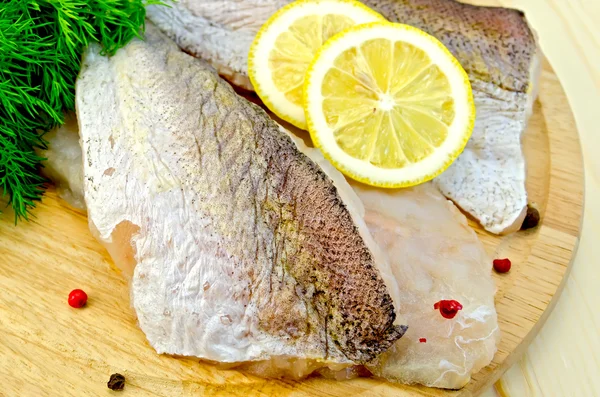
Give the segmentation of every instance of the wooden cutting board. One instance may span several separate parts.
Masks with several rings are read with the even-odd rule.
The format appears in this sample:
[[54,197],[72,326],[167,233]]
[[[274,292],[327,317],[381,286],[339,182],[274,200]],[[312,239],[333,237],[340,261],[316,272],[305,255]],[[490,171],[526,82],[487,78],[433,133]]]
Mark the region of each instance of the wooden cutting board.
[[[221,370],[193,359],[181,359],[157,355],[136,325],[135,315],[129,304],[128,288],[106,252],[90,235],[84,213],[71,208],[50,189],[29,223],[22,222],[15,228],[10,210],[0,217],[0,396],[99,396],[112,394],[105,385],[111,373],[118,372],[126,376],[127,383],[122,396],[341,396],[468,396],[477,394],[492,384],[524,351],[542,325],[555,304],[567,275],[578,243],[583,203],[583,168],[577,131],[564,93],[550,66],[545,62],[541,79],[540,94],[524,141],[528,167],[528,190],[531,200],[539,206],[543,219],[540,228],[503,237],[489,235],[473,222],[491,257],[510,257],[513,262],[513,270],[507,275],[494,275],[498,285],[496,303],[502,335],[498,351],[491,365],[479,372],[465,388],[459,391],[448,391],[392,384],[373,379],[357,379],[340,383],[315,377],[301,382],[262,379],[232,370]],[[69,290],[83,288],[90,297],[87,308],[79,310],[71,309],[66,301]]]

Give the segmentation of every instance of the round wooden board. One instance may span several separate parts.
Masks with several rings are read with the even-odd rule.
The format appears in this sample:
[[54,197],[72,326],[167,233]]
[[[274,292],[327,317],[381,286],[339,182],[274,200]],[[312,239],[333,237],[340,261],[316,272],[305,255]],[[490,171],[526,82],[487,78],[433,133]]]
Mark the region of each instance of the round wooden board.
[[[491,236],[474,224],[491,257],[510,257],[515,265],[508,275],[495,275],[498,286],[496,302],[503,337],[492,364],[475,375],[470,383],[461,391],[448,391],[393,384],[374,379],[357,379],[340,383],[315,377],[301,382],[262,379],[232,370],[221,370],[193,359],[180,359],[156,354],[136,324],[134,312],[130,307],[127,282],[118,274],[105,250],[94,240],[88,230],[85,214],[68,207],[51,188],[29,223],[22,222],[15,228],[10,211],[0,217],[0,396],[34,395],[89,396],[111,395],[105,384],[111,373],[118,372],[126,376],[127,384],[122,396],[288,396],[467,396],[477,394],[492,384],[524,351],[544,322],[556,302],[568,273],[578,243],[583,203],[583,168],[577,131],[564,93],[550,66],[545,62],[541,79],[540,96],[524,139],[528,168],[528,189],[530,200],[538,204],[543,216],[542,225],[537,229],[504,237]],[[91,298],[84,310],[72,310],[66,303],[68,292],[75,288],[85,289]]]

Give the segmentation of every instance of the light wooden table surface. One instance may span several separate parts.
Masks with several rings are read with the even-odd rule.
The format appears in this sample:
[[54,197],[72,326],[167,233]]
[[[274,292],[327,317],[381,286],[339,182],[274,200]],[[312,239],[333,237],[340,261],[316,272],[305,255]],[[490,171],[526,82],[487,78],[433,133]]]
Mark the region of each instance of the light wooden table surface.
[[600,228],[600,0],[499,0],[504,6],[518,8],[526,12],[527,18],[538,34],[542,49],[552,65],[564,88],[574,115],[580,135],[584,159],[586,187],[584,221],[581,241],[573,268],[559,302],[545,325],[529,348],[525,356],[506,373],[493,390],[484,393],[485,397],[501,395],[513,397],[544,396],[587,397],[600,396],[600,241],[598,237]]

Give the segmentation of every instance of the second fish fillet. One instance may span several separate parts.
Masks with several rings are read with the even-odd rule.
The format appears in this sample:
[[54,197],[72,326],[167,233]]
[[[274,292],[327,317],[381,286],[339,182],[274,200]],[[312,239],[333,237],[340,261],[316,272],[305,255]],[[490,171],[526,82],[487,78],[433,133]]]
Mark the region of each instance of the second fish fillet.
[[[477,114],[473,135],[463,153],[448,170],[433,181],[441,192],[478,220],[485,229],[496,234],[504,234],[516,231],[520,228],[526,214],[527,201],[525,160],[521,146],[521,137],[525,130],[534,103],[541,54],[532,31],[522,12],[506,8],[473,6],[453,0],[366,0],[362,2],[379,12],[390,21],[408,24],[424,30],[439,39],[455,56],[469,75],[473,90]],[[249,90],[253,89],[247,77],[247,55],[256,32],[279,8],[289,4],[292,0],[181,0],[169,6],[148,6],[148,17],[188,52],[211,62],[223,76],[237,85]]]

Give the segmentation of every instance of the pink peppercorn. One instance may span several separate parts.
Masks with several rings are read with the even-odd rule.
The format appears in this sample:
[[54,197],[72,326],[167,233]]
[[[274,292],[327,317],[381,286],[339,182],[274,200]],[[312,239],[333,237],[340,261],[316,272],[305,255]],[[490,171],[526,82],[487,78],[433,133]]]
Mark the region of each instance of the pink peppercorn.
[[493,266],[496,272],[501,273],[507,273],[511,268],[511,261],[508,259],[495,259],[493,262]]
[[453,319],[456,315],[458,311],[463,309],[462,304],[455,300],[442,300],[434,304],[434,309],[439,310],[442,316],[447,319]]

